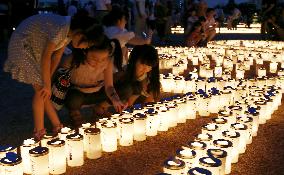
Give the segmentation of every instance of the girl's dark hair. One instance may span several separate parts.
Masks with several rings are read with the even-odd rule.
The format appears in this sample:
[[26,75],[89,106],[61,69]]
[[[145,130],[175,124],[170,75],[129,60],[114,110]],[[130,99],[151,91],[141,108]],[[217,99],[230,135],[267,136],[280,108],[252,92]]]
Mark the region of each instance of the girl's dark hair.
[[146,45],[138,45],[134,47],[130,55],[127,67],[126,74],[126,80],[135,86],[137,85],[136,74],[136,65],[137,61],[139,61],[143,64],[144,64],[148,65],[152,67],[152,70],[148,73],[147,77],[149,77],[149,80],[148,91],[153,93],[155,101],[156,100],[158,100],[160,94],[160,90],[159,69],[159,62],[158,53],[156,49],[152,46],[148,45],[144,44]]
[[72,32],[77,32],[82,34],[85,36],[78,42],[80,43],[84,42],[88,42],[90,47],[91,46],[94,45],[98,45],[102,42],[103,38],[104,31],[102,26],[98,24],[97,20],[91,17],[89,17],[87,13],[78,13],[72,17],[70,26],[70,30],[74,31]]
[[193,25],[189,33],[190,34],[195,30],[196,30],[197,27],[201,26],[201,23],[198,21],[196,21]]
[[[80,64],[84,64],[86,59],[87,59],[87,55],[86,57],[88,51],[96,51],[107,50],[109,53],[111,58],[112,55],[114,58],[114,64],[116,68],[120,71],[122,70],[122,58],[123,60],[121,48],[119,41],[116,39],[114,39],[110,40],[107,36],[103,35],[103,39],[100,45],[94,45],[91,47],[87,49],[74,49],[73,52],[72,66],[77,67],[81,66],[80,65]],[[114,44],[114,45],[112,44],[113,42]]]
[[116,6],[117,7],[112,8],[112,12],[111,10],[106,16],[105,15],[102,22],[104,26],[108,27],[111,26],[115,26],[119,20],[120,20],[124,17],[125,17],[127,21],[128,17],[128,14],[124,12],[121,8]]

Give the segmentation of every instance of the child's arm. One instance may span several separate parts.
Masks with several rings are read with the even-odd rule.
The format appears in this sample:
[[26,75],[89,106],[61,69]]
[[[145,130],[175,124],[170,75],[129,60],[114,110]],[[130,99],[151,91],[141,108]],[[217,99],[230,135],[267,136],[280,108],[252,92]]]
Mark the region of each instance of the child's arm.
[[124,105],[121,101],[113,85],[113,65],[112,61],[110,61],[107,67],[104,71],[104,77],[105,87],[105,91],[107,95],[112,102],[114,107],[117,112],[121,112],[123,110],[128,106],[126,105]]

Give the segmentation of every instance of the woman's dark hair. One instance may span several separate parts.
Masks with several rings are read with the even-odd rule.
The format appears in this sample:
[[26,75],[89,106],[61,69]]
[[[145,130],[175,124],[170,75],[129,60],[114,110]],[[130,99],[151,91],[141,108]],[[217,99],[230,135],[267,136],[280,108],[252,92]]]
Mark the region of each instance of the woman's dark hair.
[[128,17],[128,14],[123,11],[120,7],[115,6],[115,7],[112,8],[112,12],[111,10],[106,16],[105,15],[102,22],[104,26],[108,27],[111,26],[115,26],[119,20],[120,20],[124,17],[125,17],[127,21]]
[[102,42],[103,38],[104,31],[102,26],[97,23],[97,20],[91,17],[89,17],[87,13],[78,13],[72,17],[70,26],[70,30],[74,31],[72,32],[77,32],[82,34],[85,36],[78,42],[80,43],[84,42],[88,42],[90,46],[95,45],[93,44],[98,45]]
[[196,21],[193,25],[189,33],[190,35],[194,30],[195,32],[196,28],[201,26],[201,23],[198,21]]
[[148,65],[152,67],[152,69],[148,74],[147,76],[149,79],[148,91],[153,93],[155,101],[156,100],[158,100],[160,94],[160,90],[159,69],[159,60],[157,50],[152,46],[148,45],[144,44],[146,45],[138,45],[134,47],[130,55],[127,67],[126,74],[126,80],[132,84],[133,86],[137,85],[136,70],[136,65],[137,61],[140,61],[140,63]]
[[96,51],[107,50],[109,53],[111,58],[112,55],[114,58],[114,64],[116,68],[120,71],[122,70],[122,58],[123,60],[121,48],[119,41],[116,39],[114,39],[110,40],[107,36],[103,35],[103,41],[99,44],[101,45],[94,45],[91,47],[87,49],[74,49],[73,51],[73,55],[72,66],[78,67],[81,65],[79,64],[84,64],[87,58],[86,56],[88,51]]

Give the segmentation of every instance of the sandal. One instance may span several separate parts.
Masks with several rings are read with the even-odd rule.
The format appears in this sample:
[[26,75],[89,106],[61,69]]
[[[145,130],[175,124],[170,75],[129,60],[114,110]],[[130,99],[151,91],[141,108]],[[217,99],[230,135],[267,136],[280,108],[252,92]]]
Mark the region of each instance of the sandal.
[[40,141],[46,134],[46,129],[45,128],[38,131],[34,130],[33,135],[34,140],[36,141]]
[[61,124],[58,125],[54,127],[53,128],[52,130],[53,136],[57,136],[58,134],[59,132],[60,134],[62,127],[63,129],[63,125]]

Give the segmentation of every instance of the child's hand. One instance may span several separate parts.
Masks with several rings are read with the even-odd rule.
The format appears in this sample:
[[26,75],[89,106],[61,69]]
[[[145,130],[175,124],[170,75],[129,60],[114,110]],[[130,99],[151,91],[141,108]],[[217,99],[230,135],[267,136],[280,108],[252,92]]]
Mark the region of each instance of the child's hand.
[[128,107],[128,106],[127,102],[126,104],[123,104],[120,100],[116,100],[112,102],[114,107],[117,113],[118,111],[120,113]]
[[45,101],[50,99],[51,95],[51,90],[50,86],[49,88],[45,86],[40,90],[40,95],[44,100]]

